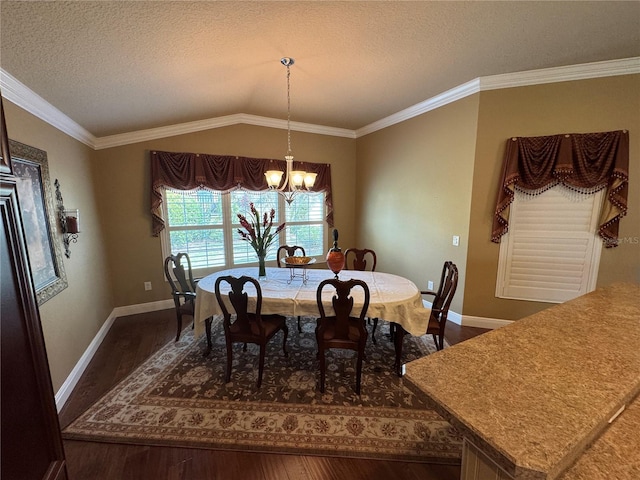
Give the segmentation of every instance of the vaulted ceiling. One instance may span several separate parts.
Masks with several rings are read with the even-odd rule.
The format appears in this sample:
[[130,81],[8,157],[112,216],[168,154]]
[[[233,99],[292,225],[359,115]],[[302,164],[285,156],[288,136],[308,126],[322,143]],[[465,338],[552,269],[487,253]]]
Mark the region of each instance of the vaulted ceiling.
[[291,121],[356,130],[476,78],[500,74],[640,56],[640,2],[473,1],[293,1],[1,1],[0,6],[0,68],[97,137],[220,117],[240,113],[286,120],[286,68],[279,63],[282,56],[294,57],[295,65],[291,67]]

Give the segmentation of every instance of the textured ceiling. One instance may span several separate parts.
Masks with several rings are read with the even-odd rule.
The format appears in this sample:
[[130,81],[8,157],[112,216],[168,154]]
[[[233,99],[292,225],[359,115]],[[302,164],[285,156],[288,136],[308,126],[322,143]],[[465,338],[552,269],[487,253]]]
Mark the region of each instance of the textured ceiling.
[[288,55],[297,61],[291,69],[292,121],[356,130],[478,77],[567,65],[640,56],[640,2],[584,2],[390,1],[350,2],[152,1],[0,1],[0,67],[97,137],[240,113],[286,119],[286,69],[278,60]]

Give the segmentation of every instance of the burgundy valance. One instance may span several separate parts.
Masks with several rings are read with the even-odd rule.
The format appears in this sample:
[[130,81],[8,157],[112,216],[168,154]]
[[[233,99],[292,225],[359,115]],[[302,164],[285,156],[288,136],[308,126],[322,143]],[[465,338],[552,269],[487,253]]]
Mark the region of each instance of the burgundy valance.
[[538,194],[558,184],[562,184],[569,188],[585,193],[594,193],[604,188],[607,189],[606,200],[601,213],[598,232],[605,242],[606,247],[618,246],[619,221],[627,211],[629,150],[629,139],[628,130],[607,132],[580,134],[564,134],[536,137],[518,137],[507,140],[507,144],[502,176],[494,216],[492,231],[492,242],[500,243],[500,239],[508,230],[509,206],[513,200],[516,187],[530,194]]
[[[282,160],[205,154],[152,151],[150,155],[151,159],[151,207],[153,236],[157,236],[166,226],[161,214],[162,192],[165,187],[182,190],[191,190],[201,188],[227,192],[239,188],[255,191],[264,191],[269,189],[263,172],[273,169],[286,172],[286,162]],[[317,192],[326,192],[325,199],[327,210],[326,220],[330,228],[334,226],[330,165],[293,161],[293,169],[317,173],[315,185],[311,190]]]

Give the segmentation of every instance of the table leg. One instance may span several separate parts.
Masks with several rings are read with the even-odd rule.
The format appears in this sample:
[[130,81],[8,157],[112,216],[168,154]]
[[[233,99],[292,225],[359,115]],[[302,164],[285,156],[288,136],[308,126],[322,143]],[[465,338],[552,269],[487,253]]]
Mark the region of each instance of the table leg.
[[407,332],[398,324],[393,323],[393,335],[395,354],[395,362],[394,366],[399,377],[403,376],[401,357],[402,359],[403,339]]

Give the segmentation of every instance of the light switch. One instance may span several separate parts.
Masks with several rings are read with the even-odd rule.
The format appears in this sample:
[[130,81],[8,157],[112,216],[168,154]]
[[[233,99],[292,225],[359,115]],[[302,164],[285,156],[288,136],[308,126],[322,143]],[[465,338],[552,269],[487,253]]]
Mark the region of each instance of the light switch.
[[454,235],[453,238],[452,242],[453,246],[459,246],[460,241],[460,237],[458,235]]

